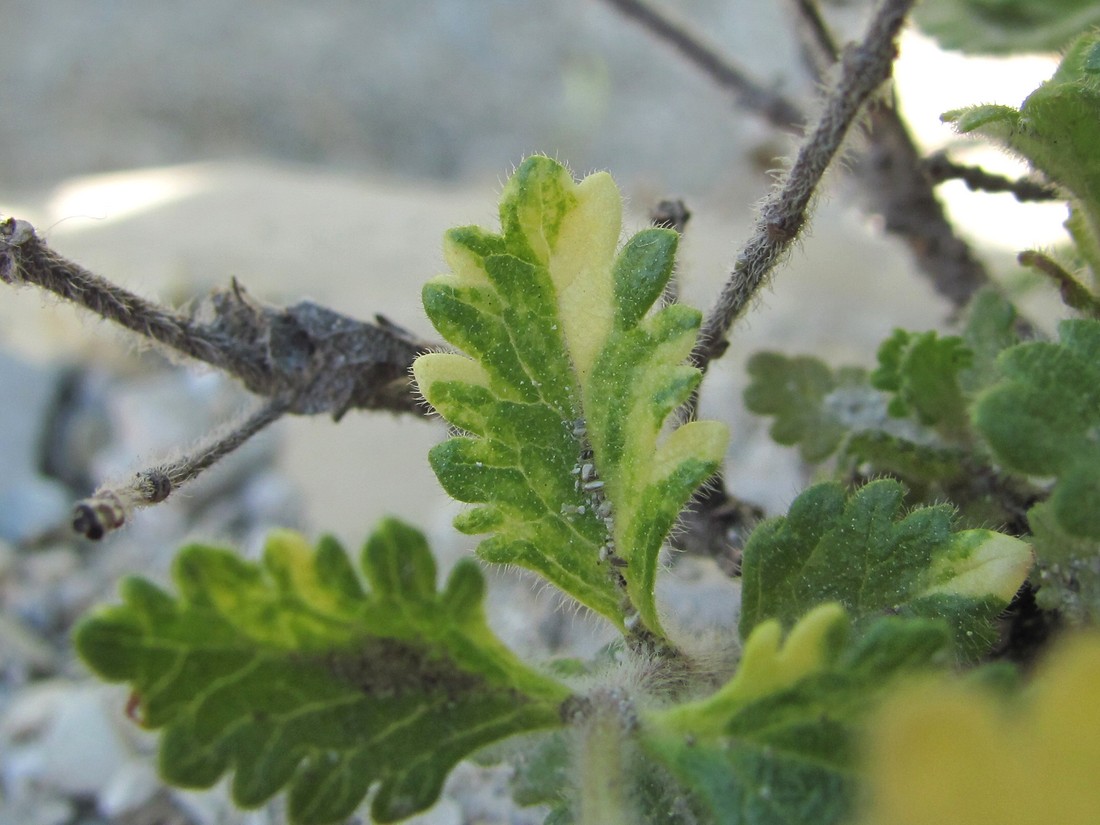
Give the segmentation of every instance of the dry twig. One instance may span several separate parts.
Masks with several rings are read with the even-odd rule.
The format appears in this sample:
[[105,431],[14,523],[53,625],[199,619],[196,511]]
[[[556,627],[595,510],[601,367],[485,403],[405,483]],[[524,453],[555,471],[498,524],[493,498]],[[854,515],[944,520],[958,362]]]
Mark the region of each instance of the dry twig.
[[731,326],[744,312],[803,227],[811,199],[826,169],[837,152],[862,105],[889,76],[896,53],[895,39],[914,0],[886,0],[875,13],[862,43],[845,51],[841,60],[842,72],[836,86],[828,96],[818,122],[804,139],[790,168],[769,194],[760,210],[753,235],[741,250],[716,304],[704,321],[692,360],[701,370],[726,349],[726,336]]
[[971,191],[982,191],[992,193],[1010,193],[1020,202],[1038,202],[1066,200],[1065,195],[1058,191],[1057,187],[1027,178],[1013,179],[991,173],[978,166],[959,164],[950,160],[944,152],[938,152],[926,158],[921,165],[925,175],[933,185],[956,179],[962,180]]
[[250,391],[268,400],[251,415],[182,458],[138,472],[129,483],[104,486],[74,507],[73,529],[90,539],[98,539],[125,523],[132,509],[160,502],[284,414],[330,414],[337,420],[351,409],[386,409],[396,412],[425,412],[411,390],[410,369],[413,359],[430,346],[380,316],[377,324],[366,324],[307,301],[285,309],[263,306],[252,300],[234,280],[231,289],[211,294],[196,316],[183,316],[136,296],[64,258],[41,242],[30,223],[10,218],[0,224],[0,279],[12,285],[31,282],[178,353],[204,362],[238,378]]
[[704,42],[700,36],[641,0],[603,0],[629,19],[636,22],[681,53],[687,60],[715,82],[719,87],[735,96],[739,105],[762,116],[773,126],[788,131],[796,131],[805,121],[805,116],[797,105],[779,94],[768,89],[720,53],[718,49]]
[[[989,282],[988,273],[967,244],[955,232],[922,169],[920,155],[908,131],[893,106],[884,101],[872,101],[867,108],[866,132],[869,146],[864,156],[853,159],[852,167],[872,203],[872,209],[883,216],[885,230],[904,239],[920,269],[938,292],[960,310],[975,292]],[[775,127],[798,132],[803,116],[779,118],[769,115],[768,96],[756,94],[763,87],[734,63],[703,42],[702,38],[641,0],[605,0],[673,48],[721,86],[735,94],[740,105],[764,115]],[[837,50],[813,0],[792,0],[808,65],[820,72],[833,60]],[[794,111],[799,111],[794,104],[784,101]]]
[[137,473],[129,483],[118,485],[109,484],[101,487],[90,497],[79,502],[74,506],[72,527],[76,532],[92,540],[97,540],[126,523],[134,509],[164,501],[175,491],[248,441],[251,437],[286,413],[288,405],[285,400],[274,400],[263,405],[239,424],[231,426],[225,434],[209,439],[189,455]]
[[9,218],[0,225],[0,279],[12,285],[31,282],[182,355],[207,363],[239,379],[249,391],[269,399],[289,399],[287,412],[297,414],[330,414],[337,420],[350,409],[385,409],[395,412],[424,412],[411,390],[409,372],[414,357],[431,346],[380,316],[376,324],[364,323],[305,300],[289,308],[268,307],[253,300],[235,280],[230,289],[213,293],[193,316],[181,315],[131,293],[58,254],[39,239],[29,222]]

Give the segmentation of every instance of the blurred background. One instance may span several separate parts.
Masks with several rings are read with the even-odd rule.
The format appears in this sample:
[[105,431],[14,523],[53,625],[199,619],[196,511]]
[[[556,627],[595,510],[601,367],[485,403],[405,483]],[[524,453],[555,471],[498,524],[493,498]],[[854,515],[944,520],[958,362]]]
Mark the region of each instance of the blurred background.
[[[534,150],[566,158],[579,170],[614,167],[625,182],[641,182],[658,189],[711,189],[733,179],[746,142],[768,135],[750,118],[738,117],[722,93],[599,2],[515,0],[329,2],[317,7],[288,2],[196,2],[189,5],[61,2],[5,5],[4,118],[0,138],[9,149],[0,168],[7,192],[38,188],[86,173],[205,160],[254,157],[435,182],[491,179]],[[803,82],[790,38],[785,36],[781,4],[747,1],[691,0],[673,5],[734,56],[748,57],[762,83],[797,96]]]
[[[183,3],[49,1],[0,3],[0,214],[31,220],[52,246],[91,270],[150,298],[181,307],[236,277],[260,300],[289,304],[306,296],[363,320],[379,312],[426,337],[435,337],[419,306],[419,284],[442,269],[440,238],[451,225],[495,225],[496,195],[514,165],[533,151],[554,155],[578,173],[610,169],[627,197],[627,230],[639,229],[659,198],[682,197],[692,211],[680,265],[685,301],[709,307],[792,140],[736,106],[699,73],[599,0],[384,0],[312,3],[200,0]],[[119,697],[88,681],[65,644],[74,617],[113,593],[118,576],[136,571],[164,580],[174,550],[186,540],[229,542],[252,554],[272,524],[332,532],[354,548],[381,514],[396,513],[425,527],[448,562],[474,545],[448,529],[454,512],[428,471],[425,451],[445,434],[439,424],[382,414],[280,421],[234,457],[98,546],[73,542],[63,531],[72,503],[105,480],[142,470],[238,415],[250,399],[228,380],[148,353],[108,326],[33,290],[0,287],[0,632],[0,823],[231,821],[223,796],[168,794],[152,775],[148,744],[119,720]],[[740,401],[744,361],[755,350],[811,351],[837,362],[867,363],[892,327],[942,327],[948,310],[915,272],[903,247],[881,235],[841,175],[833,174],[810,231],[707,381],[703,412],[733,425],[727,477],[731,491],[778,513],[807,479],[795,453],[768,442],[765,422],[746,415]],[[975,102],[1017,103],[1053,70],[1053,57],[981,61],[944,53],[918,34],[906,32],[896,80],[905,113],[926,148],[953,142],[938,113]],[[815,90],[799,59],[784,5],[764,0],[679,0],[663,4],[771,88],[805,102]],[[1057,238],[1063,207],[1022,207],[1006,197],[973,195],[957,185],[942,188],[954,213],[999,268],[1015,249]],[[531,650],[595,649],[603,631],[562,615],[553,598],[503,586],[493,620],[508,641]],[[860,32],[867,4],[856,1],[826,5],[842,40]],[[1011,172],[1011,162],[973,146],[963,158]],[[713,621],[731,621],[733,599],[718,582]]]

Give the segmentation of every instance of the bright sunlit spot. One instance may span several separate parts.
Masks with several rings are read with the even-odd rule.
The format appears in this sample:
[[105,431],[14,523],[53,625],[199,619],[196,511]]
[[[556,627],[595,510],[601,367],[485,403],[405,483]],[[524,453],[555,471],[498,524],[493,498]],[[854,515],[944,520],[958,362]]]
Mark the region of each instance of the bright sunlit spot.
[[[193,167],[164,167],[102,174],[75,179],[59,186],[47,205],[49,221],[55,222],[77,218],[90,218],[97,222],[116,220],[189,196],[203,187],[203,180]],[[65,226],[68,232],[81,228],[82,224]]]
[[[894,74],[902,111],[920,146],[929,153],[952,145],[951,159],[1015,179],[1027,173],[1027,165],[978,139],[962,138],[939,119],[943,112],[972,105],[992,103],[1019,106],[1031,92],[1054,73],[1059,59],[1056,54],[1023,56],[1008,58],[976,57],[940,50],[932,40],[910,29],[903,34]],[[1014,251],[1065,242],[1065,203],[1020,203],[1010,194],[972,193],[962,181],[953,181],[937,188],[951,216],[964,233],[980,241]]]

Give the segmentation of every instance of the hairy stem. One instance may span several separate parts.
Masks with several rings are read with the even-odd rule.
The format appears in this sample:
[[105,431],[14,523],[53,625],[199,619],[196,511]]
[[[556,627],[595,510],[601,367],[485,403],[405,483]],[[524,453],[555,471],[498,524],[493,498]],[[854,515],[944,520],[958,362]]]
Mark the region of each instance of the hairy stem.
[[632,740],[631,732],[636,723],[630,701],[620,690],[608,689],[579,700],[573,715],[577,725],[578,747],[574,768],[578,773],[577,787],[579,796],[577,801],[576,822],[580,825],[630,825],[638,821],[629,798],[629,779],[627,767]]
[[1017,255],[1019,263],[1034,270],[1050,280],[1058,287],[1060,295],[1064,304],[1093,318],[1100,318],[1100,299],[1092,293],[1061,265],[1049,256],[1035,250],[1025,250]]
[[327,413],[338,419],[350,409],[388,409],[395,412],[426,412],[412,391],[408,373],[414,358],[432,346],[380,316],[375,324],[361,322],[307,301],[285,308],[266,307],[252,300],[238,283],[209,297],[199,309],[212,319],[181,315],[138,296],[89,271],[46,246],[29,223],[11,218],[0,224],[0,279],[10,284],[35,284],[178,353],[206,363],[239,379],[253,393],[271,399],[291,399],[286,411],[295,414]]
[[76,532],[92,540],[99,540],[108,533],[124,525],[134,509],[164,501],[175,491],[245,443],[254,435],[286,413],[289,405],[286,400],[274,400],[262,406],[226,433],[207,440],[190,454],[137,473],[129,483],[118,485],[103,485],[90,497],[74,505],[72,526]]
[[817,123],[803,141],[790,168],[769,194],[761,208],[753,235],[742,249],[715,306],[704,321],[692,360],[702,370],[726,348],[726,336],[731,326],[744,312],[802,229],[812,197],[824,173],[839,149],[862,105],[889,76],[896,53],[895,39],[914,0],[887,0],[878,9],[861,44],[846,51],[842,59],[842,75],[827,100]]
[[[852,168],[875,211],[883,215],[885,230],[904,239],[921,271],[956,309],[962,309],[976,291],[989,282],[988,272],[950,223],[934,192],[933,183],[925,176],[918,149],[896,110],[885,102],[869,105],[866,134],[869,146],[864,156],[853,159]],[[772,125],[787,131],[798,131],[805,119],[794,104],[784,100],[782,109],[800,113],[787,118],[769,115],[768,94],[757,94],[763,87],[735,64],[704,43],[701,37],[640,0],[604,0],[689,60],[698,70],[735,96],[739,105],[765,116]],[[826,68],[837,59],[838,51],[813,0],[791,0],[806,61],[820,81]],[[717,356],[725,345],[720,339],[711,344],[709,359]]]

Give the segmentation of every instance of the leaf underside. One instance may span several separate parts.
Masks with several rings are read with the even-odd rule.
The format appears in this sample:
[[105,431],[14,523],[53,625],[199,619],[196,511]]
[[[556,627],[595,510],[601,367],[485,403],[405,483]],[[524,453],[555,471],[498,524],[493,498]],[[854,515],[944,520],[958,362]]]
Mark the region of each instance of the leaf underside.
[[175,598],[144,579],[130,578],[122,583],[123,604],[100,609],[77,627],[76,646],[82,657],[105,679],[130,683],[146,728],[163,729],[158,760],[164,779],[178,786],[205,788],[231,771],[233,800],[242,807],[256,807],[286,787],[289,816],[296,823],[334,823],[346,819],[374,787],[371,814],[379,823],[402,819],[433,804],[452,765],[483,745],[519,732],[560,725],[557,707],[569,694],[565,688],[525,667],[490,632],[482,615],[483,578],[473,561],[458,564],[442,592],[435,592],[435,565],[421,533],[392,519],[381,524],[363,549],[362,566],[370,589],[365,589],[340,545],[326,538],[314,550],[297,533],[274,533],[259,564],[245,561],[229,551],[194,544],[179,553],[172,573],[179,594]]

